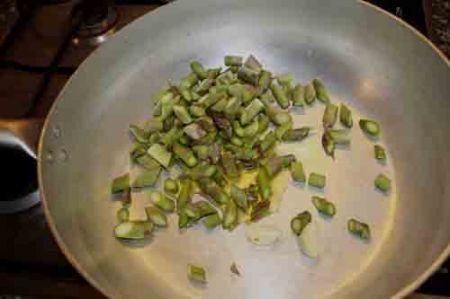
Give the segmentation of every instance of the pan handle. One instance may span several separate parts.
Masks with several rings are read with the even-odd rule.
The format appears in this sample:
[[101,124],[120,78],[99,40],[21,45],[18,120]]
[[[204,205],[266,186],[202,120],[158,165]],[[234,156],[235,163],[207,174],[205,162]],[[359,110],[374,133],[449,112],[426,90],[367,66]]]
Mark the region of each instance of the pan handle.
[[39,136],[43,123],[43,119],[0,119],[0,161],[2,161],[2,167],[8,177],[6,185],[0,200],[0,214],[8,214],[15,213],[30,208],[40,202],[37,184],[37,168],[36,170],[37,147]]

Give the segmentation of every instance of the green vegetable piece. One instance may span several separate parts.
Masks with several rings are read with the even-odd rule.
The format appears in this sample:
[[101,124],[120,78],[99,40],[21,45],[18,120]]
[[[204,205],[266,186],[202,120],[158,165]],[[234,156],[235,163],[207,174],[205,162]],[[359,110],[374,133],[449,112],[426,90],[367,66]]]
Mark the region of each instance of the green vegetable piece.
[[334,155],[336,144],[334,140],[328,132],[326,131],[322,136],[321,143],[322,141],[322,146],[326,154],[334,159]]
[[223,112],[225,110],[227,103],[228,102],[226,97],[223,97],[211,107],[211,110],[215,112]]
[[374,155],[377,160],[382,161],[386,161],[386,153],[383,147],[379,145],[375,145],[374,148]]
[[232,136],[232,138],[230,140],[232,144],[237,146],[240,147],[244,145],[244,141],[240,138],[235,136]]
[[293,74],[289,72],[290,73],[286,73],[278,75],[276,78],[279,84],[285,87],[290,87],[292,82],[294,79],[294,78]]
[[158,168],[156,168],[149,170],[145,170],[135,178],[132,184],[133,189],[134,188],[140,188],[151,187],[155,185],[155,184],[159,178],[161,172],[161,168],[159,165]]
[[257,92],[254,86],[246,84],[247,85],[243,85],[242,96],[242,100],[245,105],[246,105],[252,101],[255,97]]
[[305,87],[303,86],[299,83],[293,88],[292,93],[292,101],[294,106],[299,107],[304,107],[305,105]]
[[174,143],[179,140],[179,139],[183,134],[183,130],[175,126],[173,126],[170,130],[161,137],[160,141],[163,145],[168,146],[172,145]]
[[227,205],[226,205],[223,217],[223,222],[222,224],[223,228],[230,231],[236,227],[237,223],[237,216],[238,210],[237,212],[237,207],[234,201],[230,200],[232,201],[228,201]]
[[228,86],[227,89],[228,94],[232,97],[236,97],[240,99],[242,99],[242,96],[244,91],[244,87],[243,85],[239,83],[235,83]]
[[145,154],[140,156],[136,158],[136,163],[143,167],[144,168],[150,170],[157,169],[161,167],[159,163],[154,159],[146,153]]
[[243,81],[250,84],[255,86],[258,84],[259,76],[259,72],[249,68],[245,66],[244,66],[240,68],[237,74],[238,78]]
[[234,156],[229,152],[228,151],[224,151],[221,155],[221,164],[227,176],[234,179],[239,177],[239,170],[238,170]]
[[282,139],[282,140],[286,142],[290,142],[301,141],[307,137],[308,137],[309,133],[310,133],[311,129],[310,127],[302,127],[300,128],[292,129],[288,130],[283,134]]
[[[129,128],[130,131],[133,136],[134,140],[140,143],[147,143],[150,136],[150,133],[135,125],[130,125]],[[162,130],[162,125],[161,128]]]
[[256,99],[254,99],[248,106],[244,108],[243,113],[242,113],[240,118],[240,122],[242,125],[246,125],[250,123],[258,114],[264,110],[265,106],[260,100]]
[[297,182],[301,182],[302,183],[306,181],[306,176],[303,167],[302,163],[299,161],[294,161],[291,163],[290,170],[292,179]]
[[283,87],[273,82],[270,84],[270,88],[279,106],[283,109],[287,109],[289,106],[289,100]]
[[281,111],[274,108],[268,105],[266,105],[266,113],[269,118],[271,122],[278,126],[288,122],[292,122],[292,117],[289,112],[285,111]]
[[316,78],[312,81],[316,94],[318,100],[326,104],[328,104],[330,103],[330,99],[327,91],[325,87],[325,86],[321,80]]
[[190,200],[192,188],[192,182],[190,179],[186,178],[182,178],[180,181],[180,191],[177,198],[177,211],[179,212],[179,216],[181,215],[180,214],[184,209],[187,204]]
[[132,147],[131,151],[130,152],[130,157],[132,162],[137,163],[137,159],[142,156],[147,154],[146,153],[147,149],[145,145],[137,142],[135,142]]
[[192,101],[192,94],[189,88],[188,88],[181,86],[179,88],[178,86],[178,91],[181,96],[185,101],[190,102]]
[[370,240],[371,236],[370,229],[369,225],[365,223],[355,219],[349,219],[347,223],[347,227],[349,232],[355,235],[364,240]]
[[272,77],[272,75],[270,72],[263,70],[260,73],[260,75],[258,81],[258,88],[259,94],[262,94],[267,91],[270,85]]
[[375,179],[374,184],[377,189],[386,193],[391,189],[391,181],[389,178],[382,174],[379,174]]
[[170,163],[172,154],[168,151],[165,148],[165,147],[157,143],[151,145],[149,149],[147,151],[148,154],[165,168],[168,168]]
[[183,145],[184,146],[189,146],[190,144],[190,139],[187,135],[183,134],[178,140],[179,144]]
[[178,193],[179,189],[179,185],[178,181],[170,178],[167,178],[164,182],[164,191],[170,194],[175,195]]
[[243,190],[237,187],[236,185],[232,184],[230,188],[230,196],[234,201],[238,207],[244,211],[247,211],[249,206],[248,202],[247,193]]
[[313,204],[320,213],[329,217],[333,217],[335,215],[336,211],[335,205],[324,198],[316,196],[313,196],[312,199]]
[[198,140],[204,137],[207,133],[198,123],[193,123],[184,127],[183,131],[192,139],[194,140]]
[[196,282],[202,283],[206,283],[206,273],[205,269],[199,266],[188,264],[187,269],[187,275],[190,280]]
[[359,125],[363,132],[373,137],[378,137],[380,133],[380,127],[378,123],[372,120],[365,119],[361,119],[359,122]]
[[240,137],[244,137],[245,135],[244,127],[243,129],[242,127],[238,121],[233,121],[232,125],[234,133],[238,136]]
[[188,175],[195,180],[203,177],[213,177],[217,170],[217,168],[215,165],[211,165],[202,163],[199,163],[199,164],[187,172],[187,176]]
[[208,146],[204,145],[196,145],[192,147],[192,148],[194,152],[198,158],[198,159],[202,160],[206,160],[208,159],[210,154],[210,150]]
[[209,203],[205,201],[200,201],[193,204],[193,207],[197,210],[198,214],[196,220],[202,219],[203,218],[217,213],[216,209]]
[[155,206],[161,210],[168,213],[174,212],[175,208],[175,204],[173,200],[157,191],[155,191],[150,193],[150,198]]
[[270,214],[270,204],[271,204],[270,200],[262,200],[255,202],[255,203],[252,208],[250,215],[250,221],[253,222],[259,221],[261,219]]
[[268,200],[272,194],[272,192],[270,184],[270,178],[265,168],[263,167],[259,169],[257,176],[257,182],[259,189],[261,197],[264,200]]
[[184,211],[188,217],[194,221],[200,217],[200,215],[199,211],[193,204],[189,203],[185,206]]
[[199,186],[201,190],[208,198],[212,200],[214,204],[219,205],[227,204],[229,201],[229,197],[215,181],[209,178],[203,178],[199,180]]
[[305,227],[311,222],[312,218],[312,217],[309,211],[305,211],[301,213],[300,213],[292,219],[290,223],[291,229],[294,234],[298,236],[300,236]]
[[323,175],[312,172],[313,173],[310,173],[308,180],[308,184],[311,186],[322,189],[325,187],[326,183],[326,177]]
[[189,167],[193,167],[197,165],[198,161],[193,152],[189,148],[182,145],[178,143],[175,143],[173,147],[173,152],[177,158],[181,160]]
[[192,225],[192,220],[185,212],[185,207],[178,211],[178,225],[179,229],[187,228],[188,227]]
[[258,117],[258,134],[260,134],[264,133],[268,129],[270,121],[268,117],[266,115],[262,114],[261,113]]
[[275,133],[275,132],[271,131],[273,132],[269,132],[264,138],[260,144],[260,149],[262,152],[266,152],[275,146],[275,145],[277,141],[277,137]]
[[117,193],[128,192],[130,188],[130,181],[129,174],[127,173],[123,175],[115,178],[113,179],[111,187],[111,193],[115,194]]
[[279,126],[275,129],[275,133],[277,137],[277,139],[281,141],[286,133],[292,129],[292,122],[288,122]]
[[243,60],[242,56],[230,55],[226,55],[224,59],[224,62],[225,66],[241,66],[243,62]]
[[254,121],[244,128],[243,129],[243,137],[251,137],[255,136],[258,132],[259,128],[259,122],[256,120],[254,120]]
[[190,88],[195,85],[198,81],[197,75],[194,73],[190,73],[190,74],[183,78],[182,79],[180,82],[180,86],[184,88]]
[[193,121],[191,116],[186,108],[187,107],[185,107],[181,105],[175,105],[173,108],[173,110],[178,120],[180,121],[184,124],[189,124]]
[[250,69],[254,70],[258,72],[261,71],[262,67],[262,64],[252,55],[251,55],[245,60],[244,65],[244,66]]
[[350,144],[349,132],[348,130],[338,129],[328,129],[327,132],[333,140],[336,143],[334,144],[346,145]]
[[339,116],[341,124],[348,128],[351,128],[353,125],[352,113],[350,109],[344,104],[341,104],[340,109],[340,114]]
[[219,68],[215,68],[209,69],[207,71],[207,78],[212,79],[218,78],[216,77],[219,76],[221,71],[221,70],[220,66]]
[[196,74],[199,79],[205,79],[209,76],[208,75],[207,71],[206,71],[201,63],[197,61],[192,61],[190,64],[190,65],[192,72]]
[[219,225],[222,221],[218,213],[217,213],[210,215],[203,218],[203,224],[206,228],[210,230],[213,229]]
[[123,207],[118,210],[116,215],[117,217],[118,222],[120,223],[124,222],[128,222],[130,214],[128,208],[124,207]]
[[330,103],[326,106],[323,116],[323,125],[325,129],[328,129],[333,127],[336,122],[338,113],[338,106]]
[[286,155],[282,156],[275,156],[270,158],[267,162],[263,164],[263,169],[264,167],[269,178],[272,178],[276,176],[282,170],[290,167],[291,163],[295,161],[296,157],[293,155]]
[[193,105],[189,107],[189,111],[190,115],[194,116],[195,117],[201,117],[206,115],[205,109],[204,108],[197,105]]
[[[124,239],[135,240],[144,239],[146,231],[146,226],[145,228],[144,222],[132,221],[126,221],[118,224],[114,229],[114,236],[119,239]],[[147,230],[149,230],[148,227]]]
[[305,86],[305,101],[307,105],[312,105],[314,102],[316,98],[316,92],[312,83],[310,83]]
[[230,120],[234,119],[238,112],[242,104],[242,102],[240,98],[238,97],[233,97],[227,101],[224,110],[226,117]]
[[168,225],[166,216],[165,214],[161,212],[161,210],[154,206],[149,206],[145,208],[145,211],[148,218],[154,225],[161,227],[165,227]]

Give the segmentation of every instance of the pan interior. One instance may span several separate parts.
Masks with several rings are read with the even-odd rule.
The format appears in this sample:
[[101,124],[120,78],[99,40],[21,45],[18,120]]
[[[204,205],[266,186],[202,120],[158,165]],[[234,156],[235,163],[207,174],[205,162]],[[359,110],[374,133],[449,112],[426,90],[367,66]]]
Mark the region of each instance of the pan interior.
[[[379,12],[351,1],[284,0],[282,5],[274,1],[207,1],[187,0],[171,4],[134,22],[89,58],[65,88],[49,117],[42,137],[39,169],[40,181],[51,226],[62,248],[84,275],[107,295],[118,297],[186,298],[200,296],[211,298],[282,298],[331,296],[336,297],[361,296],[379,298],[394,294],[425,271],[448,245],[450,231],[449,182],[449,158],[450,141],[447,118],[450,113],[448,67],[429,46],[407,29]],[[360,115],[378,120],[383,127],[381,143],[388,149],[388,165],[379,165],[373,158],[373,146],[356,126],[352,129],[352,144],[350,149],[339,150],[335,162],[325,158],[316,135],[305,145],[292,145],[281,150],[294,151],[309,171],[326,172],[328,181],[324,195],[337,204],[337,216],[330,221],[320,218],[311,205],[310,196],[315,193],[305,187],[289,186],[284,194],[279,212],[264,220],[265,224],[278,227],[283,233],[279,242],[268,248],[255,247],[246,240],[244,225],[231,233],[218,230],[209,233],[198,227],[181,233],[177,231],[176,216],[171,216],[169,228],[156,231],[151,239],[138,244],[124,244],[111,236],[119,203],[110,201],[109,188],[111,179],[129,169],[128,153],[130,142],[127,133],[128,124],[148,119],[152,111],[151,95],[164,85],[167,79],[178,79],[187,73],[189,60],[199,59],[207,66],[221,65],[223,56],[229,54],[256,55],[271,70],[278,73],[291,71],[301,83],[318,76],[326,82],[334,101],[348,103]],[[323,245],[323,252],[318,260],[310,260],[301,255],[289,231],[289,218],[306,208],[311,211]],[[345,230],[348,217],[359,217],[372,225],[373,239],[367,244],[351,237]],[[188,262],[204,265],[208,271],[208,285],[203,287],[190,284],[184,274]],[[394,189],[388,197],[373,191],[373,179],[381,171],[395,179]],[[323,105],[318,104],[296,117],[296,121],[319,128]],[[235,261],[243,277],[234,277],[228,269]],[[137,194],[135,200],[138,208],[146,203],[145,194]],[[46,159],[51,152],[55,159]],[[140,209],[133,211],[138,218]]]

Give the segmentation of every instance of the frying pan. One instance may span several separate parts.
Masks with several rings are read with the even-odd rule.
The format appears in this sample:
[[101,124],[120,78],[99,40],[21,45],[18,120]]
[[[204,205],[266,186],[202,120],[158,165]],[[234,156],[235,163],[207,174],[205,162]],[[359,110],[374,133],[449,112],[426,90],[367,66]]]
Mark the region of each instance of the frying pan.
[[[299,297],[368,298],[401,297],[413,291],[449,254],[450,224],[450,100],[450,75],[448,61],[425,39],[406,24],[369,5],[354,1],[296,0],[238,0],[218,1],[183,0],[168,5],[139,19],[122,30],[83,63],[60,94],[45,122],[39,144],[39,184],[48,221],[58,243],[69,260],[92,284],[107,296],[125,298],[295,298]],[[230,233],[219,230],[208,233],[197,227],[185,232],[177,232],[175,216],[171,218],[169,228],[155,232],[154,236],[140,244],[123,244],[112,237],[117,203],[110,200],[109,189],[111,179],[128,168],[128,124],[146,119],[152,111],[151,95],[164,85],[167,79],[179,78],[187,72],[187,62],[197,58],[209,67],[220,64],[224,55],[229,53],[246,55],[252,53],[274,72],[292,71],[301,83],[320,76],[326,83],[334,100],[347,103],[359,113],[378,120],[383,127],[382,142],[388,150],[388,164],[384,168],[373,161],[370,142],[357,134],[358,128],[351,130],[356,137],[351,149],[340,154],[334,164],[307,163],[312,171],[315,167],[327,173],[330,183],[325,192],[336,201],[338,212],[334,220],[315,219],[325,247],[319,258],[312,260],[302,256],[288,232],[288,219],[303,209],[310,208],[309,189],[297,197],[289,186],[279,212],[267,218],[267,225],[276,227],[283,232],[279,242],[267,248],[255,247],[246,240],[244,225]],[[349,236],[345,227],[346,219],[355,216],[371,222],[374,237],[366,244]],[[374,191],[369,178],[385,170],[396,182],[391,196],[381,196]],[[208,272],[208,286],[193,285],[186,279],[186,263],[203,264]],[[229,264],[237,263],[243,276],[237,278],[230,273]],[[352,156],[354,151],[368,155]]]

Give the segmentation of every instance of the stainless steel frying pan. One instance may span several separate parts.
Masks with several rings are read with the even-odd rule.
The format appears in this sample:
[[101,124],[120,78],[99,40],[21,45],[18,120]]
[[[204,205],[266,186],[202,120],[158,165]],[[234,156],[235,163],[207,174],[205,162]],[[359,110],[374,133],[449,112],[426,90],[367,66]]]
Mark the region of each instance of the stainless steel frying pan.
[[[296,0],[275,1],[271,0],[180,0],[147,15],[129,25],[86,60],[69,82],[55,103],[44,125],[39,146],[39,181],[48,220],[56,239],[69,260],[94,286],[110,297],[135,298],[296,298],[300,297],[369,298],[401,297],[413,291],[449,254],[450,224],[450,74],[448,61],[426,40],[406,24],[369,5],[354,1]],[[372,162],[371,144],[358,137],[348,154],[342,153],[335,165],[310,163],[310,169],[321,168],[331,178],[326,193],[337,201],[338,213],[334,221],[316,220],[325,244],[320,259],[310,260],[302,256],[288,232],[288,218],[310,204],[308,189],[300,197],[287,190],[279,212],[268,218],[268,225],[277,226],[283,233],[278,243],[268,248],[255,247],[246,240],[244,226],[231,233],[219,231],[208,233],[199,228],[179,233],[172,218],[168,230],[160,230],[144,244],[130,246],[117,241],[112,236],[117,205],[109,199],[109,181],[128,168],[127,124],[148,118],[152,111],[151,95],[169,79],[179,78],[187,72],[187,63],[192,59],[199,59],[207,66],[219,65],[226,53],[253,54],[274,72],[292,71],[302,83],[318,75],[326,81],[334,100],[348,103],[358,112],[378,120],[383,126],[382,141],[389,150],[389,164],[384,169]],[[346,221],[351,215],[366,219],[372,224],[373,240],[367,244],[350,237],[345,228]],[[388,171],[395,180],[395,189],[391,196],[383,197],[372,190],[370,177],[381,171]],[[202,288],[188,282],[185,272],[187,262],[203,264],[208,270],[208,285]],[[237,279],[228,270],[232,261],[237,263],[243,275]],[[351,156],[354,151],[368,154],[366,158]]]

